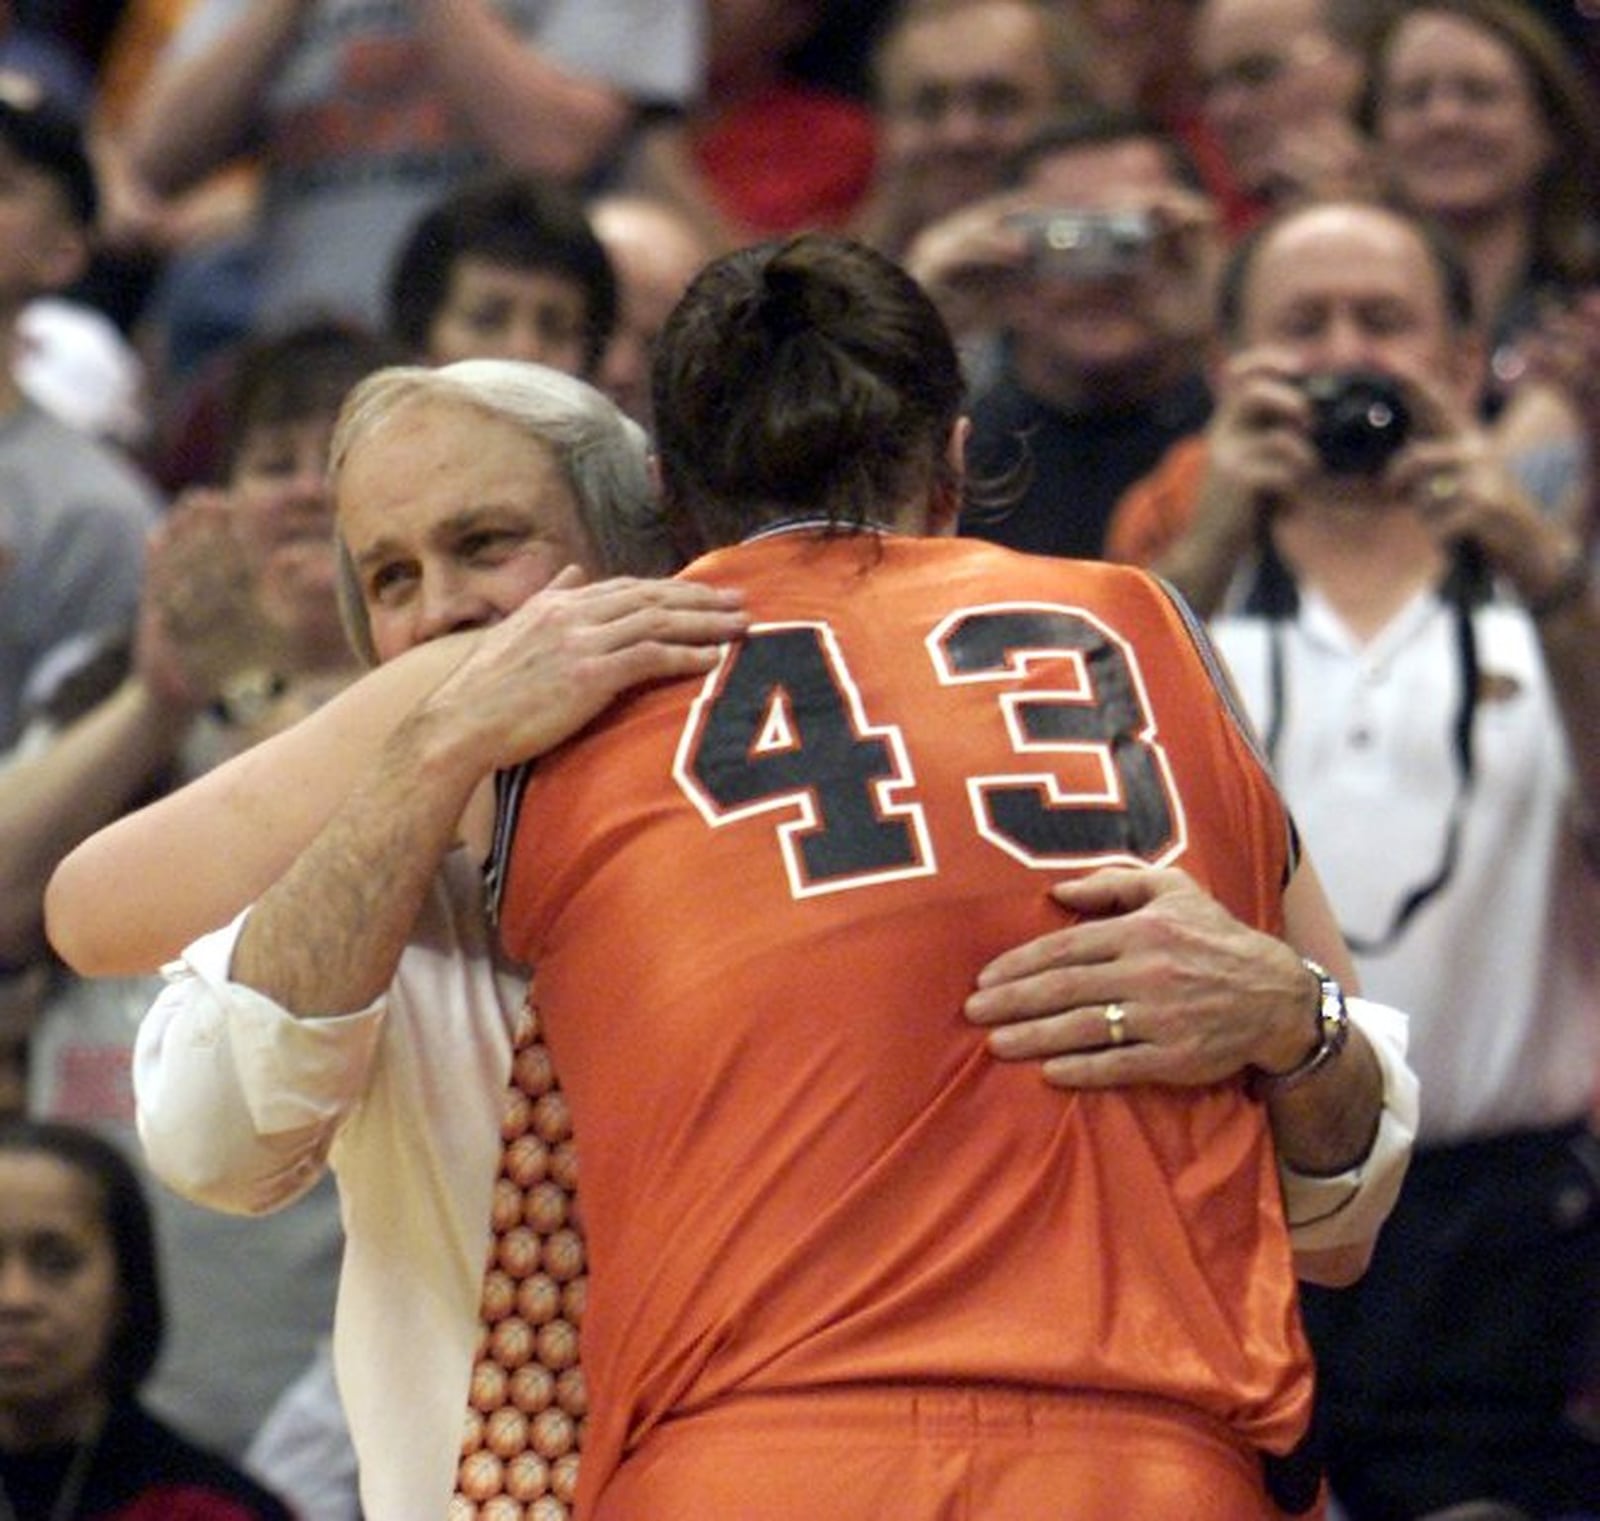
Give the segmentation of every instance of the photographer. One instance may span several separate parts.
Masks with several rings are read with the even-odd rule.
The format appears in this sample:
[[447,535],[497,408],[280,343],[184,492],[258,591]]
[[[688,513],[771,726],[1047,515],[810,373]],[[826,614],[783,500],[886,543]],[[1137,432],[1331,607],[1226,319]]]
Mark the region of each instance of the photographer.
[[1161,564],[1201,603],[1225,608],[1212,627],[1323,877],[1369,993],[1409,1009],[1424,1108],[1418,1155],[1366,1279],[1349,1291],[1307,1294],[1336,1492],[1351,1518],[1408,1516],[1489,1495],[1542,1516],[1580,1510],[1600,1492],[1600,1448],[1565,1417],[1600,1282],[1600,1179],[1589,1115],[1600,1052],[1596,803],[1600,800],[1600,612],[1577,538],[1535,506],[1475,416],[1481,356],[1465,277],[1448,250],[1405,213],[1351,201],[1294,210],[1245,239],[1223,277],[1219,317],[1230,354],[1202,454],[1198,513]]
[[[1211,406],[1203,369],[1217,241],[1215,214],[1180,143],[1141,117],[1096,110],[1060,121],[1034,137],[1013,162],[1011,191],[967,208],[924,231],[904,261],[954,328],[969,340],[968,367],[974,395],[970,460],[976,481],[1005,483],[1005,508],[968,511],[961,531],[1026,551],[1098,559],[1106,524],[1122,491],[1152,468],[1169,444],[1204,424]],[[998,335],[974,351],[972,334]]]

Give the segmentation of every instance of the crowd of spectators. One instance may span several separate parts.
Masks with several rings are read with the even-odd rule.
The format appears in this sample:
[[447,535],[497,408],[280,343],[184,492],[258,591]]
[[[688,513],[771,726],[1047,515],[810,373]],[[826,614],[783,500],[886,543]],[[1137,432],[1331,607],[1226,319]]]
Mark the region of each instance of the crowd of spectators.
[[[854,235],[898,261],[927,289],[959,341],[969,387],[971,484],[959,531],[1039,554],[1131,560],[1160,570],[1213,626],[1351,939],[1367,991],[1409,1012],[1424,1094],[1418,1165],[1366,1286],[1310,1294],[1334,1501],[1354,1521],[1398,1521],[1491,1501],[1508,1517],[1600,1517],[1600,552],[1600,21],[1560,0],[553,0],[20,0],[0,4],[0,323],[12,361],[0,374],[0,1109],[100,1130],[137,1162],[129,1051],[153,984],[75,979],[46,944],[44,886],[63,855],[106,821],[320,704],[369,661],[345,644],[322,466],[342,394],[373,367],[488,357],[536,361],[594,382],[648,430],[651,342],[697,269],[728,248],[813,227]],[[155,1189],[152,1212],[168,1298],[165,1354],[138,1381],[151,1410],[320,1521],[358,1514],[325,1348],[339,1248],[338,1202],[322,1190],[267,1223],[215,1216]],[[1337,459],[1338,427],[1378,454]]]

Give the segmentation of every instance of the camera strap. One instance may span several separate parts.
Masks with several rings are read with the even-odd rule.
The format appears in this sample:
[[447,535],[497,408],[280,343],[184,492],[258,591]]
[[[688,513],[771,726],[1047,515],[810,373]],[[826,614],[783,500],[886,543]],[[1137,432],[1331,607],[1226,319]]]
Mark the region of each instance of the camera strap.
[[[1473,611],[1486,596],[1487,580],[1476,545],[1461,546],[1437,595],[1452,615],[1459,684],[1457,708],[1452,726],[1451,743],[1456,779],[1441,857],[1435,871],[1403,895],[1387,928],[1375,938],[1342,931],[1351,951],[1368,956],[1387,952],[1395,946],[1417,913],[1447,885],[1455,871],[1465,816],[1475,777],[1474,726],[1480,686],[1480,665]],[[1299,613],[1299,593],[1291,574],[1269,542],[1263,544],[1257,571],[1243,609],[1265,620],[1268,640],[1268,704],[1263,745],[1270,764],[1276,772],[1288,700],[1283,627]]]

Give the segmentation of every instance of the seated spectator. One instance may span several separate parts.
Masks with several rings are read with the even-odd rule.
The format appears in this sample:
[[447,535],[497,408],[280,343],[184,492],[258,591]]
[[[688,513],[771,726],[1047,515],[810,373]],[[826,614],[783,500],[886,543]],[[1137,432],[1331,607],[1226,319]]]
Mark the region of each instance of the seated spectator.
[[520,171],[493,171],[463,184],[425,212],[405,237],[389,275],[388,329],[424,363],[442,364],[465,358],[504,358],[536,362],[590,378],[604,355],[616,319],[617,293],[614,270],[577,197],[555,181]]
[[74,1127],[13,1119],[0,1121],[0,1323],[6,1330],[5,1378],[0,1381],[0,1512],[23,1521],[79,1517],[183,1517],[187,1521],[292,1521],[288,1506],[230,1464],[198,1446],[144,1408],[139,1393],[161,1352],[165,1322],[155,1242],[147,1200],[129,1163],[111,1144]]

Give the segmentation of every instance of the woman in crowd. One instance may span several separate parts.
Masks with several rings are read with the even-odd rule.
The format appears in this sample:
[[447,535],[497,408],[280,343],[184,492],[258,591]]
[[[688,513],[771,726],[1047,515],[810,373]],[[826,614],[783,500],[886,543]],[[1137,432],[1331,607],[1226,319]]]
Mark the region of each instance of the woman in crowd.
[[137,1397],[161,1350],[164,1320],[151,1219],[137,1176],[114,1146],[76,1127],[16,1119],[0,1122],[0,1514],[8,1521],[288,1521],[291,1512],[273,1495],[146,1412]]
[[1457,240],[1470,272],[1475,307],[1491,338],[1493,381],[1505,391],[1522,371],[1514,342],[1552,302],[1563,301],[1600,275],[1600,104],[1593,87],[1531,7],[1502,0],[1427,0],[1398,8],[1374,46],[1363,113],[1394,191],[1408,206],[1441,222]]

